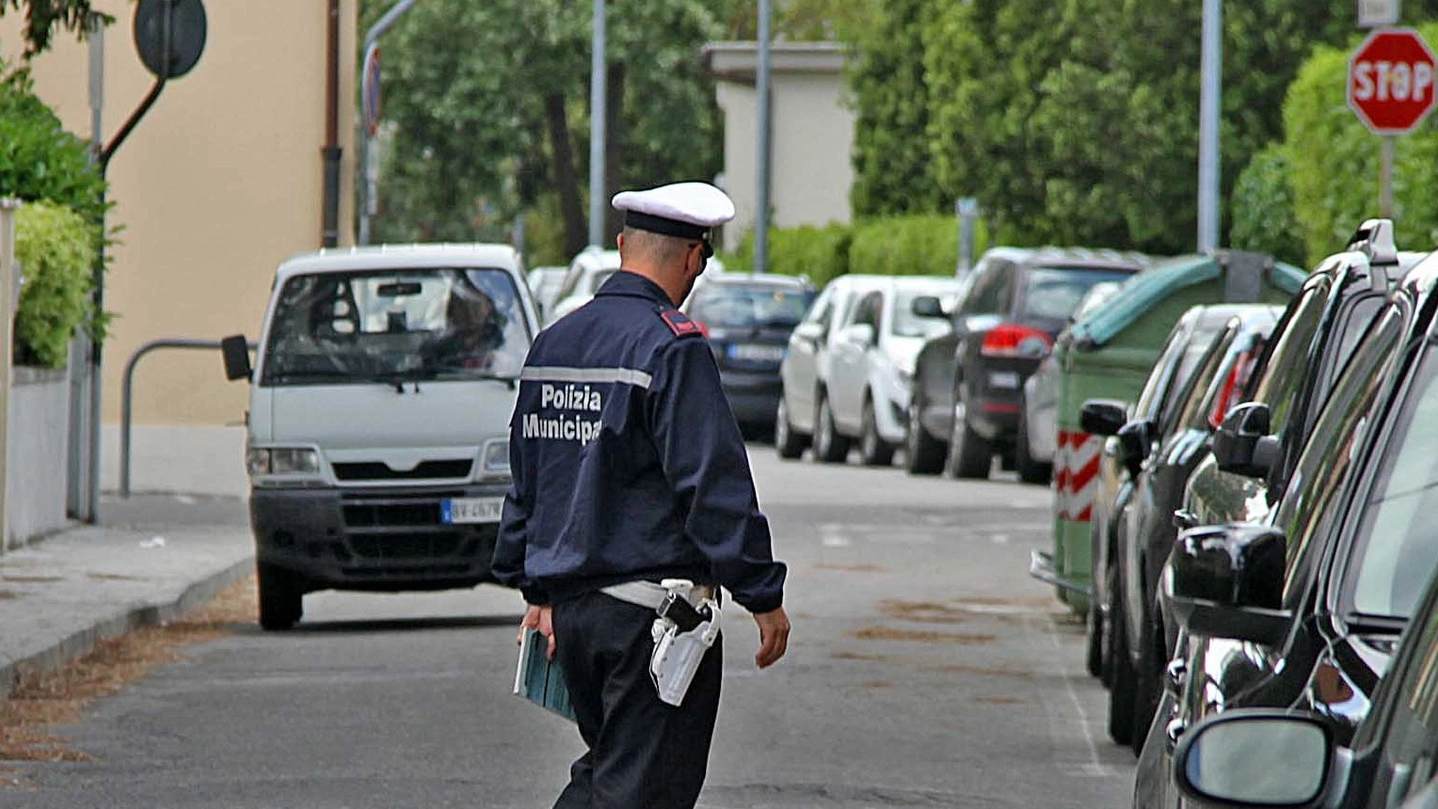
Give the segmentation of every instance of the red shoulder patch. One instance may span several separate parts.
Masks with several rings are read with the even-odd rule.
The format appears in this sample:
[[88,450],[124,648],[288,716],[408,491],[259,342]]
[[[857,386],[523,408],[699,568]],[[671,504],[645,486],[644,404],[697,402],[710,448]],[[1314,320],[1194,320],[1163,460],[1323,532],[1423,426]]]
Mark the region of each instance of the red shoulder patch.
[[667,310],[659,313],[665,323],[676,336],[682,337],[694,335],[704,335],[705,331],[701,325],[677,310]]

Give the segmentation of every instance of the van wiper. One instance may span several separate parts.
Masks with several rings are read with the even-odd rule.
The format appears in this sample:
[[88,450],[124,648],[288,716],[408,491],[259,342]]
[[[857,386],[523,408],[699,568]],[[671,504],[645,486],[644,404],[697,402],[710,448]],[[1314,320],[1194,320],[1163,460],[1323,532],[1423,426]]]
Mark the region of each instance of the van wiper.
[[415,394],[420,392],[419,382],[435,379],[435,372],[431,369],[421,367],[413,370],[388,372],[374,375],[371,380],[387,386],[392,386],[397,394],[404,394],[404,384],[413,382]]

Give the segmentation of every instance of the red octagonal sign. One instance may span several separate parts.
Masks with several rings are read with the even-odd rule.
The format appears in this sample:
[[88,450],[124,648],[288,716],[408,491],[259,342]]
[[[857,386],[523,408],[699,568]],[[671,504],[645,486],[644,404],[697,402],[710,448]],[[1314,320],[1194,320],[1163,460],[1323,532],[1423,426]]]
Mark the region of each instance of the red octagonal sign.
[[1410,29],[1381,29],[1370,34],[1349,58],[1347,101],[1360,119],[1375,133],[1389,135],[1406,133],[1415,128],[1435,106],[1435,55],[1417,31]]

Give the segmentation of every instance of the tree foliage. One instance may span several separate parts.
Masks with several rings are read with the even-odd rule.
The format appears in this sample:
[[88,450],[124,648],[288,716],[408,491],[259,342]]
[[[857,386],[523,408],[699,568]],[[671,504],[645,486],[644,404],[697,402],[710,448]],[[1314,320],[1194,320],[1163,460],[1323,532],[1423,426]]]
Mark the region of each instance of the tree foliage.
[[12,196],[26,201],[45,200],[73,209],[90,221],[97,221],[102,209],[103,178],[89,163],[87,143],[64,130],[58,116],[33,93],[28,76],[23,70],[0,79],[0,196]]
[[26,58],[48,49],[56,29],[62,29],[79,34],[83,32],[86,22],[93,16],[107,24],[114,20],[111,16],[94,12],[91,7],[91,0],[0,0],[0,18],[10,11],[23,12],[26,18],[22,34],[25,42],[24,54]]
[[1237,178],[1232,198],[1233,223],[1230,244],[1235,248],[1267,253],[1295,265],[1304,263],[1306,257],[1302,230],[1299,226],[1296,214],[1290,163],[1283,143],[1274,143],[1256,156]]
[[16,310],[14,359],[19,364],[63,369],[68,361],[69,344],[77,329],[91,320],[93,275],[98,226],[69,209],[47,202],[36,202],[21,206],[16,217],[16,257],[24,275],[24,283]]

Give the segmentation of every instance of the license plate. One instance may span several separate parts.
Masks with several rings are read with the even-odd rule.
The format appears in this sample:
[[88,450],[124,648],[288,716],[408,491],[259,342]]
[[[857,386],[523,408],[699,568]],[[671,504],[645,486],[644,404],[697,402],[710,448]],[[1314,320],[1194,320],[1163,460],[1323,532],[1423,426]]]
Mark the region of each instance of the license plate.
[[441,516],[443,524],[451,524],[491,523],[500,521],[504,498],[499,497],[491,498],[455,498],[441,500]]
[[729,357],[734,360],[760,362],[781,362],[786,348],[782,346],[755,344],[730,344],[728,351]]
[[1019,386],[1019,375],[1015,372],[994,372],[990,374],[990,386],[997,388],[1017,389]]

